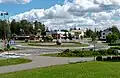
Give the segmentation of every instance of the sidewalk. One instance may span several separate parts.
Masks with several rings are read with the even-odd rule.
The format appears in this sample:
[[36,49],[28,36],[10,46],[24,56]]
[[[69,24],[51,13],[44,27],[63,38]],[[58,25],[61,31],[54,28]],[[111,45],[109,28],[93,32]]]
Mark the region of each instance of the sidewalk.
[[26,70],[40,67],[45,67],[53,65],[60,65],[65,64],[69,64],[70,61],[74,62],[81,61],[93,61],[94,58],[90,57],[92,58],[69,58],[55,57],[51,57],[37,56],[26,56],[28,57],[23,57],[25,58],[33,60],[32,62],[24,64],[14,65],[8,66],[0,67],[0,73],[5,73],[14,72],[22,70]]

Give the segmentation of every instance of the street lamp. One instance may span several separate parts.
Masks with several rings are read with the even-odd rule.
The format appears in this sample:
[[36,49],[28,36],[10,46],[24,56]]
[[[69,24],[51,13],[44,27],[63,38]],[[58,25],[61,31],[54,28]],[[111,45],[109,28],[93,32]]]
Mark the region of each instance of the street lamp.
[[[4,32],[3,36],[3,40],[4,48],[6,47],[6,29],[4,25],[3,31],[4,29],[3,33]],[[8,12],[3,12],[1,13],[0,14],[2,17],[3,15],[4,21],[6,21],[6,20],[5,16],[9,15]]]
[[96,27],[95,30],[95,35],[94,46],[94,61],[96,60],[95,56],[96,58],[95,53],[96,49],[95,51],[96,47]]

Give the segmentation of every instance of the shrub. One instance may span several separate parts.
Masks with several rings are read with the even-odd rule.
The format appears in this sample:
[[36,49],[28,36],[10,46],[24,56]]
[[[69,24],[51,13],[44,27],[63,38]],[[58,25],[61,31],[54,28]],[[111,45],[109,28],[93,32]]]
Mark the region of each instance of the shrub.
[[[111,49],[105,50],[101,50],[93,52],[95,51],[88,51],[74,50],[67,49],[65,50],[60,54],[59,55],[63,56],[63,55],[66,56],[73,57],[71,56],[79,57],[83,57],[96,56],[101,56],[104,55],[102,56],[107,55],[118,55],[120,53],[116,50]],[[107,57],[106,60],[108,59]],[[66,55],[64,55],[64,54],[65,54]]]
[[104,61],[120,61],[120,57],[118,56],[115,56],[111,57],[103,58]]
[[72,53],[77,54],[77,53],[81,53],[82,52],[78,50],[74,50],[73,52],[72,50]]
[[113,59],[111,57],[107,57],[106,60],[107,61],[111,61]]
[[63,51],[63,53],[70,52],[70,49],[67,49]]
[[103,61],[107,61],[107,58],[103,58],[102,57]]
[[113,43],[111,44],[107,44],[110,46],[120,46],[120,43],[115,44]]
[[120,50],[120,47],[111,47],[111,49],[115,49]]
[[5,49],[0,49],[0,52],[3,52],[4,50]]
[[118,57],[119,62],[120,61],[120,57]]
[[51,36],[46,36],[45,39],[45,41],[50,42],[54,41],[53,40],[53,37]]
[[11,47],[10,50],[19,50],[15,47]]
[[117,61],[118,59],[119,58],[115,56],[113,57],[112,58],[113,61]]
[[112,53],[114,55],[119,55],[119,52],[117,50],[113,50]]
[[106,50],[100,50],[98,51],[100,55],[107,55],[108,51]]
[[8,48],[4,48],[4,51],[8,51],[9,49]]
[[97,57],[96,58],[97,61],[102,61],[102,56],[99,56]]
[[102,55],[98,52],[93,52],[92,56],[93,55],[94,56],[98,56]]

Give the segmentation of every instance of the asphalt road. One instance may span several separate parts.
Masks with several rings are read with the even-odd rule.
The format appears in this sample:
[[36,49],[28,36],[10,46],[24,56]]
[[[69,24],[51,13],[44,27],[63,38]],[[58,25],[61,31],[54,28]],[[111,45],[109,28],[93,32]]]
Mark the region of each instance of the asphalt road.
[[45,53],[52,53],[61,52],[63,50],[59,49],[37,49],[33,48],[35,49],[28,49],[15,51],[13,52],[26,54],[39,55]]

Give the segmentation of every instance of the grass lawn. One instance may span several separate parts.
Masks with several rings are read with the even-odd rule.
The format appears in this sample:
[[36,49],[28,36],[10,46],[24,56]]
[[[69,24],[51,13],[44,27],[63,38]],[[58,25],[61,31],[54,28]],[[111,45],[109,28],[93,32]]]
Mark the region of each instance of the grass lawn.
[[18,58],[12,58],[10,59],[1,59],[0,62],[0,66],[4,66],[13,65],[25,63],[31,62],[32,61],[28,59]]
[[42,54],[39,56],[49,56],[54,57],[58,57],[58,53],[51,53],[49,54]]
[[55,45],[57,44],[53,45],[44,45],[36,43],[28,43],[29,46],[35,46],[48,47],[85,47],[89,45],[85,44],[76,44],[70,45],[72,44],[68,45],[70,44],[66,45]]
[[0,78],[120,78],[120,62],[86,62],[86,63],[70,64],[68,65],[54,66],[44,68],[40,68],[29,70],[16,72],[12,73],[4,74],[0,74]]

